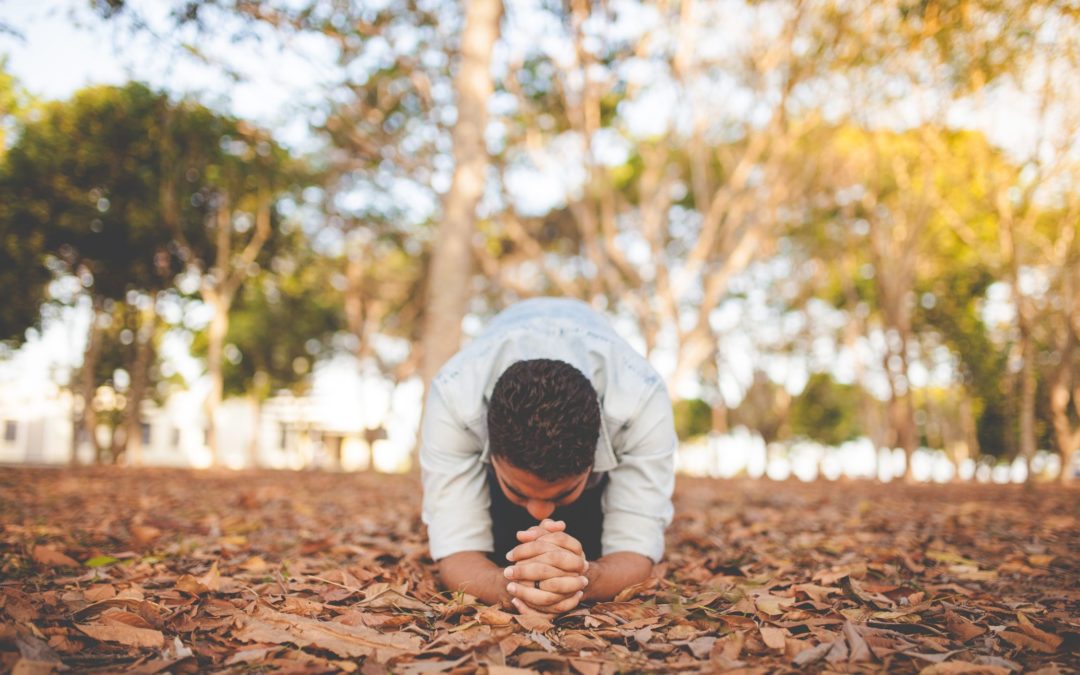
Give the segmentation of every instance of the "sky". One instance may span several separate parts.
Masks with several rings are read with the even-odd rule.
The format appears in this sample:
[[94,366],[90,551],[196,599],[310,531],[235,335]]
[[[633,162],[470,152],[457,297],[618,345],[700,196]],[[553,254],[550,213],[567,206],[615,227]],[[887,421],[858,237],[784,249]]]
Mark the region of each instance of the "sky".
[[[294,112],[319,94],[319,84],[329,75],[331,54],[324,44],[312,39],[294,38],[283,44],[269,36],[261,44],[251,39],[239,45],[171,29],[166,2],[132,2],[155,32],[169,38],[156,40],[145,34],[133,37],[122,21],[103,21],[87,9],[87,0],[55,0],[46,3],[0,2],[0,23],[16,30],[21,36],[0,33],[0,52],[9,58],[8,67],[31,92],[47,99],[64,99],[80,88],[94,84],[121,84],[134,79],[182,95],[192,95],[213,107],[281,131],[284,143],[301,144],[306,134],[303,117]],[[161,45],[186,41],[212,57],[224,57],[244,78],[238,82],[230,82],[217,68],[201,65],[193,58],[177,58],[177,54]]]

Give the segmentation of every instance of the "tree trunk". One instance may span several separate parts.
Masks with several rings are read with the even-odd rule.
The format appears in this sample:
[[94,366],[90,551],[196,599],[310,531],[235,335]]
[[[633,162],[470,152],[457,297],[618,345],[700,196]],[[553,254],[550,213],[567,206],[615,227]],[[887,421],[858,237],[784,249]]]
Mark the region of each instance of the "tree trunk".
[[216,416],[223,399],[223,354],[229,321],[229,308],[227,300],[215,292],[204,292],[204,298],[212,309],[212,317],[208,329],[207,362],[207,371],[210,382],[209,389],[204,406],[207,428],[207,441],[214,465],[220,465],[221,461]]
[[252,396],[251,401],[253,417],[253,421],[252,434],[248,450],[248,454],[249,468],[256,469],[260,467],[261,463],[261,434],[262,400],[257,396]]
[[720,434],[726,434],[729,432],[728,415],[728,409],[721,395],[717,395],[715,402],[711,407],[711,429],[713,433]]
[[126,438],[124,451],[127,456],[127,464],[136,466],[141,465],[143,458],[141,404],[145,397],[154,347],[153,341],[157,320],[156,313],[152,310],[140,312],[140,324],[136,337],[136,351],[131,370],[131,383],[125,415]]
[[[1072,397],[1080,394],[1080,387],[1073,393],[1073,360],[1077,339],[1071,328],[1067,326],[1063,344],[1059,350],[1061,362],[1049,383],[1050,395],[1050,404],[1055,440],[1061,461],[1060,482],[1065,483],[1072,482],[1071,463],[1073,454],[1080,446],[1080,428],[1074,429],[1069,418],[1069,407]],[[1074,404],[1080,403],[1073,400]]]
[[71,410],[72,412],[70,420],[71,424],[71,434],[69,466],[74,467],[79,466],[78,455],[80,432],[82,425],[82,421],[79,414],[76,413],[76,409],[74,403],[74,396],[72,396],[73,403]]
[[1059,379],[1052,385],[1051,396],[1052,419],[1056,443],[1061,461],[1061,467],[1060,482],[1065,483],[1072,482],[1071,465],[1073,455],[1080,446],[1080,428],[1074,429],[1069,421],[1068,406],[1070,396],[1069,387]]
[[899,447],[903,449],[905,456],[905,465],[904,480],[913,483],[915,479],[912,468],[912,460],[917,441],[916,426],[914,422],[913,409],[911,402],[910,392],[903,394],[894,394],[888,403],[892,447]]
[[1026,321],[1021,317],[1020,323],[1022,362],[1020,375],[1021,383],[1020,422],[1020,453],[1027,466],[1025,483],[1031,486],[1033,479],[1031,467],[1036,448],[1035,425],[1036,384],[1035,359],[1035,345]]
[[1021,388],[1020,397],[1020,410],[1019,451],[1027,466],[1025,483],[1028,488],[1032,487],[1031,462],[1035,452],[1035,401],[1036,393],[1035,350],[1029,306],[1020,289],[1021,242],[1017,240],[1017,223],[1011,207],[1006,204],[998,207],[1002,214],[999,227],[999,238],[1003,261],[1008,272],[1020,336],[1018,345],[1021,355],[1022,363],[1019,375]]
[[904,326],[900,329],[901,343],[901,358],[905,387],[900,399],[900,415],[897,428],[900,445],[904,450],[906,459],[905,472],[905,481],[914,482],[914,475],[912,471],[912,458],[919,444],[919,436],[915,418],[914,400],[910,378],[910,367],[907,355],[907,350],[910,343],[910,317],[905,313]]
[[101,333],[98,321],[103,305],[103,300],[96,296],[92,298],[90,323],[81,371],[81,388],[83,401],[82,420],[82,428],[93,450],[95,464],[101,464],[102,448],[97,438],[98,417],[93,405],[97,387],[95,371],[101,348]]
[[[909,331],[895,325],[904,323],[898,309],[895,305],[892,309],[886,308],[885,316],[894,318],[892,328],[899,334],[897,348],[887,350],[884,357],[884,365],[890,385],[890,396],[888,404],[888,415],[892,448],[899,447],[903,449],[905,456],[905,465],[904,480],[910,483],[915,481],[912,466],[912,459],[918,444],[918,436],[910,380],[908,376],[909,368],[906,354],[909,341]],[[894,372],[888,363],[894,355],[900,358],[899,372]]]
[[422,376],[426,386],[442,365],[460,346],[461,324],[469,298],[472,267],[471,240],[474,232],[476,207],[483,193],[488,160],[484,138],[487,119],[487,103],[493,90],[491,71],[491,55],[498,35],[502,6],[500,0],[473,0],[467,4],[464,32],[461,41],[461,63],[455,82],[458,116],[452,134],[455,168],[450,189],[445,199],[443,218],[436,240],[428,282],[429,296],[424,328]]
[[126,427],[122,424],[117,424],[111,428],[109,450],[110,452],[109,463],[115,465],[119,463],[125,451],[127,440],[127,432]]

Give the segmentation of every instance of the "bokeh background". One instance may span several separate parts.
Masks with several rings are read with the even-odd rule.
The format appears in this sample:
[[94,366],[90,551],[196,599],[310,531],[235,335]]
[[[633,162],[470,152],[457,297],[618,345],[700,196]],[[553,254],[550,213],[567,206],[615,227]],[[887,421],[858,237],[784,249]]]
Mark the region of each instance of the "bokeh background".
[[344,0],[72,0],[0,4],[0,462],[409,470],[427,379],[496,312],[517,300],[542,295],[577,297],[604,312],[668,381],[681,439],[679,470],[709,476],[1008,481],[1067,480],[1080,470],[1080,12],[1075,3],[1013,0],[744,1]]

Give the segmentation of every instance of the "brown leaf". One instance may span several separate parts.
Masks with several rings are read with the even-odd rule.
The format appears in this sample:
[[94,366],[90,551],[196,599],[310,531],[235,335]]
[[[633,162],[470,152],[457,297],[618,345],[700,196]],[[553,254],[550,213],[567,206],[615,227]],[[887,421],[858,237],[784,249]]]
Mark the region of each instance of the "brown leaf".
[[730,634],[722,638],[715,643],[712,652],[713,656],[720,656],[730,661],[737,661],[743,649],[745,641],[745,633],[741,631]]
[[[305,598],[291,596],[287,596],[280,608],[284,613],[291,614],[295,614],[310,617],[316,617],[324,611],[324,604],[319,602]],[[226,612],[230,614],[234,612]]]
[[1006,668],[998,666],[978,664],[964,661],[952,661],[948,662],[939,663],[928,666],[919,671],[919,675],[1009,675],[1010,671]]
[[335,620],[346,625],[362,625],[374,628],[390,629],[399,627],[415,622],[415,617],[409,614],[394,614],[363,612],[353,610],[338,616]]
[[1057,556],[1053,555],[1041,555],[1033,554],[1028,556],[1028,562],[1032,565],[1038,567],[1048,567]]
[[671,627],[666,633],[666,637],[670,640],[687,640],[697,636],[701,632],[692,625],[687,623],[680,623]]
[[99,584],[85,589],[83,593],[85,600],[92,603],[110,599],[116,597],[116,590],[114,586],[107,584]]
[[591,651],[598,651],[604,649],[608,644],[600,639],[583,632],[571,631],[567,631],[561,635],[559,641],[563,647],[578,651],[586,650]]
[[754,598],[754,602],[757,610],[771,616],[777,616],[781,615],[785,612],[785,608],[789,607],[795,602],[795,598],[788,598],[767,594],[762,594]]
[[199,595],[209,593],[209,589],[194,576],[185,574],[178,578],[174,586],[176,590],[181,591],[195,595]]
[[1026,634],[1033,638],[1042,642],[1056,650],[1063,643],[1063,638],[1057,635],[1042,630],[1033,625],[1028,618],[1023,613],[1018,614],[1019,628]]
[[129,528],[133,539],[139,544],[146,545],[151,543],[160,537],[162,533],[160,529],[152,526],[142,525],[137,525],[133,524]]
[[843,633],[848,645],[849,654],[848,659],[851,662],[864,662],[872,660],[872,655],[868,645],[860,633],[856,625],[850,622],[846,622],[843,627]]
[[522,653],[518,658],[518,664],[523,667],[528,667],[534,664],[543,662],[556,663],[566,663],[567,657],[543,651],[531,651]]
[[151,629],[155,628],[145,618],[138,614],[119,609],[110,609],[100,615],[98,622],[102,625],[130,626],[136,628]]
[[653,630],[649,627],[644,627],[633,632],[633,639],[640,645],[646,645],[653,637]]
[[88,636],[98,641],[114,642],[133,647],[143,647],[159,649],[164,646],[164,637],[160,630],[139,628],[122,624],[109,625],[75,624],[76,628]]
[[550,630],[555,627],[548,618],[541,614],[518,614],[513,616],[514,620],[525,629],[529,631],[536,631],[543,633]]
[[828,643],[824,642],[813,647],[799,652],[792,660],[793,664],[800,667],[807,666],[820,660],[826,656],[831,650],[833,643]]
[[54,635],[48,640],[48,645],[58,653],[67,654],[77,654],[84,651],[85,646],[81,641],[73,640],[64,635]]
[[789,659],[793,660],[802,652],[813,648],[813,645],[806,641],[791,637],[785,637],[785,656]]
[[658,612],[656,609],[636,602],[602,602],[595,605],[592,609],[593,614],[608,614],[628,622],[643,619],[649,619],[656,616]]
[[688,646],[694,657],[700,660],[708,658],[718,639],[713,636],[701,636],[689,641]]
[[1042,640],[1023,633],[1008,631],[1001,631],[996,635],[1019,647],[1049,654],[1056,652],[1061,642],[1059,637],[1056,644],[1045,642]]
[[395,668],[396,672],[400,668],[401,675],[418,675],[430,673],[441,673],[451,671],[455,669],[466,661],[472,659],[472,654],[466,652],[466,654],[454,660],[422,661],[414,661],[403,664]]
[[377,584],[365,591],[365,599],[357,603],[360,606],[377,609],[393,609],[416,610],[424,611],[430,609],[427,604],[406,595],[396,589],[386,587],[382,584]]
[[214,561],[209,571],[204,575],[198,578],[197,581],[210,592],[217,592],[221,590],[222,586],[222,579],[219,572],[217,561]]
[[901,553],[901,559],[907,569],[912,572],[917,574],[921,574],[927,570],[925,566],[914,561],[908,553]]
[[42,545],[35,545],[32,551],[32,556],[35,561],[43,565],[53,567],[72,567],[77,568],[81,566],[80,563],[63,553],[50,546]]
[[534,675],[538,672],[532,669],[497,665],[487,665],[487,671],[489,675]]
[[14,639],[15,645],[21,657],[30,661],[39,662],[51,662],[58,663],[62,660],[59,655],[49,644],[29,630],[23,627],[18,627],[14,630],[15,635]]
[[830,595],[837,594],[842,591],[838,588],[813,584],[797,584],[791,587],[794,591],[803,593],[816,602],[821,602],[826,600]]
[[36,661],[25,658],[19,658],[15,664],[11,671],[11,675],[51,675],[57,671],[60,664],[52,662]]
[[867,566],[863,563],[858,563],[840,566],[834,566],[827,570],[823,570],[819,571],[813,575],[812,580],[816,582],[820,582],[822,586],[831,586],[841,579],[846,577],[861,578],[865,576],[867,572]]
[[831,647],[825,657],[829,663],[839,663],[848,661],[849,657],[849,651],[845,639],[841,637],[834,641]]
[[530,643],[529,639],[523,635],[515,633],[508,636],[499,641],[499,649],[504,659],[510,656],[520,648]]
[[781,628],[766,626],[761,626],[759,629],[762,639],[766,646],[772,650],[781,651],[785,649],[785,641],[786,631]]
[[266,570],[270,567],[263,557],[257,555],[249,558],[238,566],[245,571],[258,573]]
[[571,657],[569,660],[571,667],[581,675],[600,675],[604,665],[601,662]]
[[498,626],[507,625],[513,622],[514,615],[500,610],[494,607],[487,607],[477,612],[476,617],[480,624]]
[[144,601],[133,599],[118,597],[107,599],[82,608],[74,614],[74,618],[78,620],[85,620],[98,615],[113,608],[125,609],[129,611],[133,611],[138,612],[141,605]]
[[240,663],[244,663],[264,661],[269,653],[278,651],[282,648],[276,645],[271,647],[257,647],[240,649],[235,652],[225,661],[225,666],[234,665]]
[[988,629],[968,621],[958,614],[948,610],[945,615],[947,630],[955,637],[962,642],[966,642],[985,633]]
[[234,636],[241,641],[280,644],[292,643],[302,647],[312,645],[346,658],[373,656],[380,663],[405,653],[414,653],[420,649],[422,642],[417,635],[405,633],[385,634],[365,626],[348,626],[339,622],[323,621],[282,613],[267,609],[260,609],[255,617],[243,617],[240,630]]

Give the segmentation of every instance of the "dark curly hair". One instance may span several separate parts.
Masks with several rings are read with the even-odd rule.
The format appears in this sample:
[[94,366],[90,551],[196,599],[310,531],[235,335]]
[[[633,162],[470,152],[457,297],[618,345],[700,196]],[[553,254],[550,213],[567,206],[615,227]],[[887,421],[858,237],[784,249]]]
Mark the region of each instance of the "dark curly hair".
[[501,375],[494,388],[487,412],[488,429],[491,453],[516,467],[527,471],[546,481],[554,481],[584,472],[592,465],[600,429],[600,411],[596,392],[588,378],[573,366],[559,360],[536,359],[516,362]]

